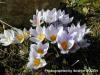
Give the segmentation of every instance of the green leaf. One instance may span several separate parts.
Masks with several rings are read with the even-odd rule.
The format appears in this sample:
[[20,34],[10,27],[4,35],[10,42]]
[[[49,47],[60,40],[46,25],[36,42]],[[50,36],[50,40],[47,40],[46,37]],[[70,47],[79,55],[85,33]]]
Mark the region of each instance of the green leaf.
[[83,4],[88,2],[88,0],[80,0],[76,3],[78,3],[78,5],[83,5]]
[[83,8],[83,13],[86,15],[88,13],[89,9],[90,8],[84,7]]

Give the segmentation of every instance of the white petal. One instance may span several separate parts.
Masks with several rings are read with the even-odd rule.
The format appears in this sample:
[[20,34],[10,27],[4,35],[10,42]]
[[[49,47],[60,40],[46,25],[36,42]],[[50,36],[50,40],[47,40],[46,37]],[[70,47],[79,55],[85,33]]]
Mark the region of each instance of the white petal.
[[54,28],[55,27],[51,24],[49,27],[49,30],[53,30]]
[[30,34],[31,36],[35,36],[36,38],[37,34],[37,33],[35,29],[30,28],[30,30],[29,28]]
[[58,44],[58,48],[61,50],[63,50],[63,49],[59,43]]
[[29,61],[27,65],[28,68],[32,69],[33,67],[32,63],[33,65],[33,63]]
[[81,28],[86,29],[87,25],[86,27],[86,24],[83,24],[81,27]]
[[74,17],[71,17],[69,23],[72,22],[72,21]]
[[71,38],[75,38],[75,37],[77,34],[77,32],[74,32],[67,35]]
[[80,22],[77,23],[77,28],[80,28]]
[[68,49],[71,49],[72,48],[74,44],[74,40],[68,40]]
[[57,35],[60,36],[61,36],[61,35],[63,32],[63,26],[62,26],[58,27],[58,29],[59,31]]
[[13,28],[16,32],[17,33],[23,34],[23,31],[22,30],[17,28]]
[[57,29],[59,28],[57,28],[52,25],[51,25],[50,29],[51,33],[56,34],[57,34],[59,30]]
[[45,32],[46,28],[47,27],[43,26],[42,31],[45,36]]
[[33,23],[33,21],[34,20],[30,19],[30,22]]
[[65,12],[60,10],[58,10],[57,15],[58,19],[62,18],[63,16],[64,14],[65,16]]
[[82,40],[84,35],[83,35],[80,33],[78,34],[77,35],[76,41],[78,42]]
[[48,28],[45,30],[45,33],[46,39],[50,40],[50,32]]
[[9,37],[10,35],[9,30],[4,30],[4,35],[5,37]]
[[39,66],[33,66],[33,70],[34,69],[36,70],[40,68],[40,64]]
[[36,28],[37,33],[43,32],[42,31],[42,27],[38,26]]
[[14,41],[15,39],[15,34],[13,30],[10,30],[10,36],[9,37],[11,41]]
[[31,56],[29,56],[29,61],[27,65],[28,68],[33,69],[34,69],[35,65],[34,67],[33,62],[34,58],[38,58],[37,57]]
[[0,34],[0,39],[4,38],[4,34]]
[[25,27],[23,30],[24,34],[27,30]]
[[41,67],[43,67],[47,65],[46,61],[43,59],[41,61]]
[[54,44],[58,41],[56,40],[52,42],[50,43],[53,44]]
[[38,45],[36,46],[42,47],[44,45],[40,42],[36,44]]
[[72,24],[71,27],[68,27],[68,32],[70,33],[74,32],[76,28],[74,24]]
[[61,53],[64,54],[68,54],[69,50],[64,51],[66,50],[61,50]]
[[87,29],[85,33],[87,34],[91,32],[90,29]]
[[49,43],[45,43],[43,46],[43,49],[48,50],[49,46]]
[[33,42],[38,43],[39,42],[36,38],[32,37],[30,37],[29,40]]
[[33,15],[33,20],[36,20],[36,15]]
[[5,46],[7,46],[11,44],[11,43],[5,41],[4,43],[2,40],[2,45]]
[[11,31],[12,37],[16,38],[15,37],[15,34],[13,30]]
[[30,48],[30,52],[29,56],[32,57],[37,57],[37,54],[35,50],[36,49],[36,45],[35,44],[31,44]]

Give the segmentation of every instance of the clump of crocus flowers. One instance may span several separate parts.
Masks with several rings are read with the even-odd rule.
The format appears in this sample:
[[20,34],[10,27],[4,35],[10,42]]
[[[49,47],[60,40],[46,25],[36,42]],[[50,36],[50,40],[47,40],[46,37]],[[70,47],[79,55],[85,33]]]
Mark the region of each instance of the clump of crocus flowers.
[[[30,46],[29,59],[29,63],[28,61],[27,67],[31,69],[38,69],[47,65],[47,64],[44,58],[43,58],[47,53],[50,46],[49,47],[50,42],[52,46],[53,45],[56,44],[58,47],[62,55],[63,54],[68,54],[69,52],[73,53],[77,51],[80,48],[86,47],[90,44],[88,44],[86,39],[84,39],[85,34],[89,33],[90,31],[90,29],[84,24],[85,25],[80,25],[80,22],[77,23],[77,25],[72,24],[69,28],[67,25],[72,22],[73,18],[74,17],[69,17],[69,14],[65,14],[65,12],[60,10],[56,10],[54,7],[54,9],[45,11],[43,10],[40,11],[36,10],[36,15],[33,15],[33,19],[30,20],[31,24],[32,22],[32,26],[28,31],[25,27],[23,30],[13,27],[10,29],[5,30],[4,28],[4,33],[1,33],[0,36],[0,44],[4,46],[7,46],[11,44],[17,44],[21,43],[26,40],[29,40],[33,42]],[[45,43],[42,42],[46,41],[45,42]]]

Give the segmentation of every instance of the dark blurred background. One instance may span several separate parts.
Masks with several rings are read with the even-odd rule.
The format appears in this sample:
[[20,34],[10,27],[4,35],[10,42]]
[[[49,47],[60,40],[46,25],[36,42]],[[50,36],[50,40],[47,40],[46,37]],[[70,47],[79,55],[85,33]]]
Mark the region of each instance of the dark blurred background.
[[11,24],[11,25],[19,27],[22,26],[28,26],[29,24],[29,19],[32,18],[32,15],[35,14],[36,9],[47,9],[58,8],[61,1],[62,2],[65,0],[51,0],[53,1],[49,0],[0,0],[1,4],[0,2],[0,18],[6,21],[7,21],[7,23]]

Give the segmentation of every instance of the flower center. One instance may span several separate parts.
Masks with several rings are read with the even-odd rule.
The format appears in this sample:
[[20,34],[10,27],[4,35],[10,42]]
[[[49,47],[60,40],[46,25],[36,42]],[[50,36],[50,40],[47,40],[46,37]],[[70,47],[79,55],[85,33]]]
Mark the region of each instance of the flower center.
[[36,58],[34,58],[33,63],[33,65],[38,66],[40,63],[40,59]]
[[24,33],[26,34],[24,35],[29,36],[30,34],[30,32],[28,31]]
[[53,33],[50,37],[51,42],[52,41],[55,41],[56,39],[56,37]]
[[67,41],[63,40],[62,42],[61,40],[61,46],[65,51],[68,47],[68,45]]
[[43,52],[42,48],[38,48],[37,51],[37,53],[42,54],[43,54]]
[[19,34],[15,37],[19,40],[17,41],[22,41],[24,38],[22,34]]
[[44,34],[43,33],[39,33],[37,37],[39,41],[43,41],[44,37]]

